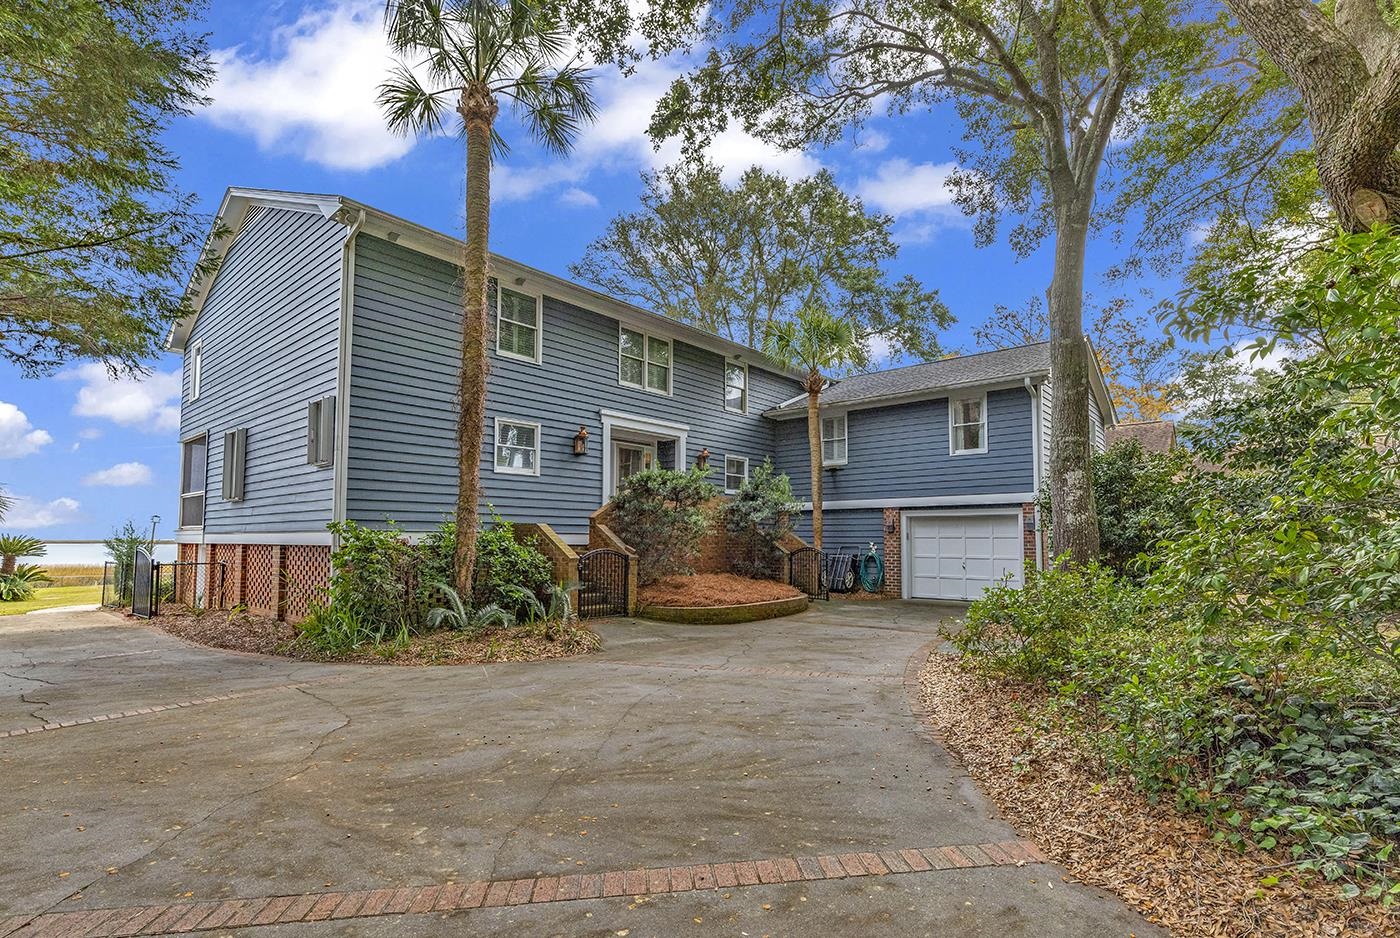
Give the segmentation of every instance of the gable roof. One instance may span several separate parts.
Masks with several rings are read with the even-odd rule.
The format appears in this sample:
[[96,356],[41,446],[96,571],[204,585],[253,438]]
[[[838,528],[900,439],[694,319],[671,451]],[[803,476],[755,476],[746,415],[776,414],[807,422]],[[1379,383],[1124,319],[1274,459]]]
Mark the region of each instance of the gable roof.
[[[833,382],[821,395],[822,407],[855,408],[875,406],[909,400],[935,398],[960,389],[1000,384],[1013,385],[1029,380],[1037,384],[1050,377],[1050,343],[1046,341],[1008,348],[951,357],[940,360],[856,375]],[[1095,367],[1091,372],[1091,386],[1108,421],[1113,422],[1113,405],[1100,371]],[[777,418],[797,416],[806,413],[805,395],[800,395],[771,409],[765,415]],[[1097,358],[1091,344],[1088,349]]]
[[[217,263],[232,245],[249,213],[259,207],[318,213],[347,227],[347,232],[362,232],[460,266],[465,243],[460,239],[340,195],[303,193],[263,189],[232,187],[227,190],[204,246],[202,259]],[[490,274],[505,279],[523,278],[555,298],[607,315],[634,328],[657,330],[691,345],[801,381],[802,373],[776,363],[763,352],[608,295],[594,289],[492,252],[488,262]],[[172,326],[166,338],[167,349],[182,351],[218,273],[208,276],[193,276],[185,291],[189,312]]]

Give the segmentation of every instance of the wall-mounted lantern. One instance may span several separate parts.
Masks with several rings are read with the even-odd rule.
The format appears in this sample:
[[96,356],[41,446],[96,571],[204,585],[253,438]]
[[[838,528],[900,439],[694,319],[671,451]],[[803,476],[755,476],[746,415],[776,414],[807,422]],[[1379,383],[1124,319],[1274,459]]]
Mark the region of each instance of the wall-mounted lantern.
[[700,470],[706,470],[708,466],[708,462],[711,454],[707,448],[703,448],[696,454],[695,463],[695,467]]
[[573,453],[577,456],[585,455],[587,451],[588,432],[585,427],[581,425],[577,433],[573,438]]

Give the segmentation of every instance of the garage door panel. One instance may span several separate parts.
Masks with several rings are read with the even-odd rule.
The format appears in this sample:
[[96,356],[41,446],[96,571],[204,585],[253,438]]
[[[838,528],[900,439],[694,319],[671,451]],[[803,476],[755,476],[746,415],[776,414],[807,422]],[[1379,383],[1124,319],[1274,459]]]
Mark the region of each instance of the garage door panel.
[[1021,585],[1022,549],[1019,512],[984,516],[930,515],[905,518],[911,555],[909,563],[910,595],[916,598],[952,599],[976,599],[987,589],[1005,579],[1017,586]]

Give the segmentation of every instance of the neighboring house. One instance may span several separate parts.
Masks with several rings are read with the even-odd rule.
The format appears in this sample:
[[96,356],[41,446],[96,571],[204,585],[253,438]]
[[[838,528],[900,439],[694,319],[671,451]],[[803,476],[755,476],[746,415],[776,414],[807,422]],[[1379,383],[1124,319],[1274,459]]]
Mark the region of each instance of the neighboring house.
[[[227,601],[298,615],[328,575],[333,520],[381,526],[391,520],[413,536],[451,517],[456,497],[455,376],[460,340],[459,240],[339,196],[232,188],[225,197],[207,251],[221,261],[216,275],[191,286],[191,313],[172,328],[168,347],[184,354],[179,531],[182,558],[224,565]],[[482,473],[483,513],[549,526],[553,548],[588,544],[591,518],[626,475],[650,466],[688,468],[706,451],[713,482],[731,491],[768,457],[805,492],[808,474],[800,379],[755,351],[500,256],[492,255],[493,340]],[[907,538],[911,576],[902,580],[891,562],[890,588],[905,595],[961,598],[1037,555],[1035,537],[1021,533],[1048,451],[1048,347],[1040,345],[900,369],[840,381],[826,393],[828,545],[882,543],[896,561]],[[1111,407],[1100,383],[1095,404],[1097,436]],[[929,544],[939,549],[936,571],[928,567]]]
[[1151,453],[1168,453],[1176,446],[1176,428],[1174,422],[1167,420],[1155,420],[1121,423],[1109,428],[1106,438],[1107,445],[1111,446],[1123,440],[1136,439],[1145,451]]

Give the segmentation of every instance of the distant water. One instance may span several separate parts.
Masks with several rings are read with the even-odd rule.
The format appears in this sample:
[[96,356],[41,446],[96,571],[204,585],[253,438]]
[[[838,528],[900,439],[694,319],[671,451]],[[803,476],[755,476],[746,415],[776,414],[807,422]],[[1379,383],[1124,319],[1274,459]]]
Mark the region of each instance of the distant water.
[[[26,561],[44,564],[99,564],[109,559],[102,544],[99,542],[90,544],[49,544],[46,555],[41,558],[31,558]],[[157,561],[174,561],[177,555],[177,544],[157,544],[154,556]]]

